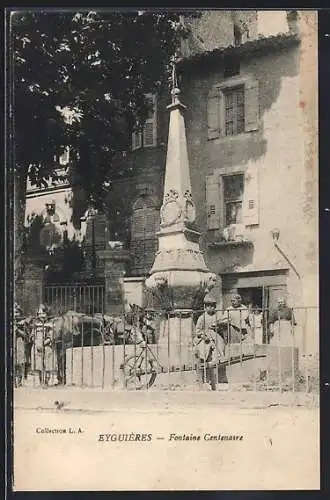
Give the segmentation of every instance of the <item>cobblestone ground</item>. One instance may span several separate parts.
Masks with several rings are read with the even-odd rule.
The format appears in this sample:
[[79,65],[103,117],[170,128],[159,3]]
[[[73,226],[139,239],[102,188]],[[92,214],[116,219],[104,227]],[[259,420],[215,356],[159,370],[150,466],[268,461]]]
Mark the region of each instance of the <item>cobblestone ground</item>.
[[[15,490],[166,490],[213,489],[217,490],[264,489],[319,489],[319,420],[318,399],[312,395],[214,391],[108,391],[97,389],[65,388],[42,389],[22,388],[14,392],[14,470]],[[132,441],[107,441],[106,434],[134,436]],[[219,440],[208,437],[208,436],[242,436],[242,439]],[[150,440],[134,441],[137,434],[152,435]],[[195,440],[183,439],[193,435],[200,438]]]

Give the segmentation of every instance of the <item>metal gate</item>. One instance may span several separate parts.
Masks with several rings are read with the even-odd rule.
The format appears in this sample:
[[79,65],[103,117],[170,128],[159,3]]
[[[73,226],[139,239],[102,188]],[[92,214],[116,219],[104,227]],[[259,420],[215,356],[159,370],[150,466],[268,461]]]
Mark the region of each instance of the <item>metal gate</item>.
[[93,285],[79,284],[75,284],[71,285],[49,285],[44,287],[44,303],[49,306],[53,315],[60,315],[70,310],[91,315],[98,313],[103,314],[105,306],[105,288],[104,284]]

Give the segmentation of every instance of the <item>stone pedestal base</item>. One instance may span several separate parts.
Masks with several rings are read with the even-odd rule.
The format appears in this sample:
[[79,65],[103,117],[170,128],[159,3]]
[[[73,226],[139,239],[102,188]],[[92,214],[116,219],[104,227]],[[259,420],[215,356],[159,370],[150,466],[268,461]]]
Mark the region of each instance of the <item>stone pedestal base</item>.
[[135,304],[143,308],[145,305],[145,297],[144,282],[144,278],[140,277],[129,277],[123,279],[124,292],[124,296],[125,310],[130,311],[130,304]]
[[192,318],[186,315],[179,315],[161,320],[159,327],[159,332],[158,345],[160,350],[164,353],[162,357],[168,366],[183,367],[183,365],[191,365],[195,363],[192,340],[194,332]]

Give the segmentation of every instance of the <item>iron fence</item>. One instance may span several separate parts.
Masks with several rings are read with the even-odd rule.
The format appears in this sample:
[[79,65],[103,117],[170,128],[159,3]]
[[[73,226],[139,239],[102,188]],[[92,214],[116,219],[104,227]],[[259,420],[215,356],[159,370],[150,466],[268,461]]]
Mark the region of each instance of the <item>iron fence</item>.
[[318,308],[307,307],[291,309],[287,316],[264,310],[248,312],[246,308],[233,310],[217,310],[212,317],[201,311],[156,312],[134,307],[130,311],[120,315],[105,315],[100,299],[93,303],[95,308],[85,308],[84,295],[78,295],[82,299],[81,305],[77,303],[77,294],[67,294],[66,310],[49,317],[15,318],[14,342],[15,385],[39,385],[50,386],[56,384],[85,387],[119,387],[127,390],[156,389],[192,389],[198,386],[202,388],[255,391],[319,392],[318,331]]
[[69,310],[92,315],[96,313],[103,313],[104,309],[104,284],[95,285],[76,284],[74,285],[49,285],[44,288],[44,302],[50,309],[54,315],[63,314]]

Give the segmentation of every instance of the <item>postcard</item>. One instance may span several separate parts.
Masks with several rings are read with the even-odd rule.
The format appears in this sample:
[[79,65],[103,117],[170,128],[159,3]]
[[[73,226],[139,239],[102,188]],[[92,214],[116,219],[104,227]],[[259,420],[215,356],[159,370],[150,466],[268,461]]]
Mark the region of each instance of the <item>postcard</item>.
[[320,490],[318,234],[318,11],[308,10],[132,10],[74,8],[14,9],[8,12],[8,129],[11,133],[13,192],[9,201],[13,216],[13,303],[9,347],[12,357],[13,423],[13,491]]

